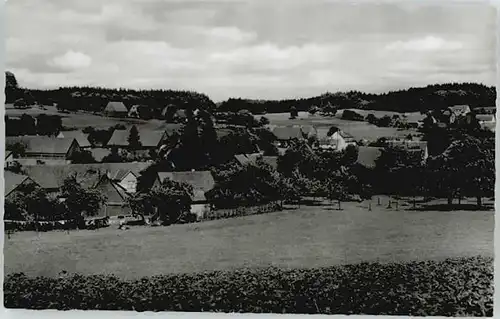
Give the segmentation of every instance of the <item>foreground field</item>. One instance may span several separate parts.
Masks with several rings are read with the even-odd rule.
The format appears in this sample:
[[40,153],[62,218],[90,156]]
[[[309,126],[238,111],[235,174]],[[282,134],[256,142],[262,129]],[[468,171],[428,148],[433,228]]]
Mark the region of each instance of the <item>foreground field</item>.
[[87,274],[113,274],[127,279],[162,274],[231,269],[245,267],[257,268],[271,266],[286,268],[298,268],[319,267],[368,261],[388,262],[418,260],[441,260],[448,257],[493,256],[494,211],[403,211],[385,210],[375,205],[372,212],[359,204],[349,203],[340,211],[321,206],[309,206],[275,213],[186,225],[153,228],[141,227],[119,232],[115,227],[93,231],[81,231],[41,233],[18,233],[9,238],[5,237],[4,253],[5,273],[24,272],[28,275],[55,276],[62,270]]

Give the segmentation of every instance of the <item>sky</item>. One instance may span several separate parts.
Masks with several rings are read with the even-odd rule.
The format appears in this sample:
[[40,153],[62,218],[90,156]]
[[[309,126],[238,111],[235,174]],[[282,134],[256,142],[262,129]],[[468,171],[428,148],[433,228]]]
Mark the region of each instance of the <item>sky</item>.
[[53,88],[77,85],[155,89],[193,90],[207,94],[214,102],[233,97],[275,99],[316,96],[323,93],[350,90],[378,92],[445,82],[476,82],[494,86],[496,70],[496,12],[493,6],[476,0],[470,3],[415,1],[375,3],[366,1],[354,3],[319,0],[296,1],[234,0],[9,0],[6,4],[6,69],[13,72],[21,86],[31,88]]

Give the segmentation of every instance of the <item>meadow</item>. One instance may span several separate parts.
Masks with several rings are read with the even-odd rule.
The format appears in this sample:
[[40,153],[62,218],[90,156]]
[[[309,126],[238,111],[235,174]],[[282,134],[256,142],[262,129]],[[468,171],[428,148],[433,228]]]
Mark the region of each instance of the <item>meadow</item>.
[[[263,116],[269,120],[271,125],[315,125],[317,128],[335,126],[352,135],[356,140],[365,139],[369,141],[374,141],[381,137],[402,138],[406,137],[408,134],[419,135],[416,129],[408,129],[402,130],[392,127],[379,127],[364,121],[351,121],[341,119],[342,111],[339,111],[335,116],[331,117],[323,116],[318,114],[312,115],[307,112],[299,112],[299,116],[295,119],[290,119],[290,113],[272,113],[256,116],[257,119]],[[378,117],[397,114],[402,115],[401,113],[380,111],[371,111],[351,109],[365,116],[371,113]],[[420,119],[420,113],[406,113],[409,121],[416,119]]]
[[4,248],[5,274],[23,272],[30,276],[57,276],[60,271],[65,270],[70,273],[93,274],[112,274],[125,279],[172,273],[188,273],[249,267],[253,269],[272,266],[288,269],[312,268],[363,262],[377,262],[386,263],[419,260],[442,260],[450,257],[493,256],[494,211],[439,211],[435,210],[421,211],[386,209],[384,202],[380,207],[374,201],[372,212],[367,209],[366,203],[343,203],[343,210],[337,210],[335,205],[305,206],[267,214],[165,227],[134,227],[124,232],[112,227],[92,231],[90,230],[38,233],[31,232],[15,233],[9,239],[6,235]]

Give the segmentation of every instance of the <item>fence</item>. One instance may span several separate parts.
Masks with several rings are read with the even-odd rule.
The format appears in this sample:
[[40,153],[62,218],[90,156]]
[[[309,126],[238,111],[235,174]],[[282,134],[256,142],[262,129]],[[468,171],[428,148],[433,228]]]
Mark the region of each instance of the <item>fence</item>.
[[280,211],[282,208],[280,204],[276,202],[272,202],[266,204],[254,206],[244,206],[235,208],[225,209],[220,209],[214,210],[205,214],[201,220],[214,220],[228,218],[246,216],[267,213],[278,211]]

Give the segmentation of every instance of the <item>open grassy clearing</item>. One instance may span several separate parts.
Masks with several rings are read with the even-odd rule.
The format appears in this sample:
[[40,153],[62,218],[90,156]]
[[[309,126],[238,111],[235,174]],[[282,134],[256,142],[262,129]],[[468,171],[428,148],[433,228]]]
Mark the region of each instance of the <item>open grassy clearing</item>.
[[121,124],[127,127],[134,125],[141,127],[148,127],[152,129],[161,128],[165,121],[157,120],[152,120],[148,121],[144,120],[129,118],[111,118],[84,112],[61,113],[53,106],[45,106],[45,110],[38,107],[34,107],[26,109],[16,109],[6,104],[6,116],[20,116],[23,114],[27,114],[32,116],[36,116],[40,114],[53,115],[57,115],[62,117],[62,122],[65,127],[73,127],[81,129],[90,126],[100,129],[105,129],[113,126],[117,124]]
[[365,139],[371,141],[373,141],[381,137],[392,137],[403,138],[410,134],[418,134],[417,130],[414,129],[402,130],[392,127],[385,128],[376,126],[363,121],[351,121],[340,119],[341,113],[340,111],[335,117],[326,117],[318,114],[312,115],[307,112],[299,112],[299,116],[295,119],[289,119],[290,115],[289,113],[276,113],[256,116],[257,120],[262,116],[264,116],[269,119],[271,125],[313,125],[317,127],[324,127],[335,126],[355,137],[357,139]]
[[479,255],[493,257],[494,211],[403,211],[387,210],[374,204],[373,211],[367,211],[366,204],[344,203],[342,212],[327,206],[307,206],[275,213],[193,224],[154,228],[140,227],[121,232],[114,227],[92,231],[53,232],[45,233],[16,233],[9,239],[5,237],[4,253],[5,273],[24,272],[28,275],[56,276],[61,270],[86,274],[103,273],[113,273],[122,278],[135,278],[160,274],[219,270],[246,267],[258,268],[272,265],[285,268],[299,268],[318,267],[367,261],[387,262],[434,259],[439,260],[449,257],[463,257]]

